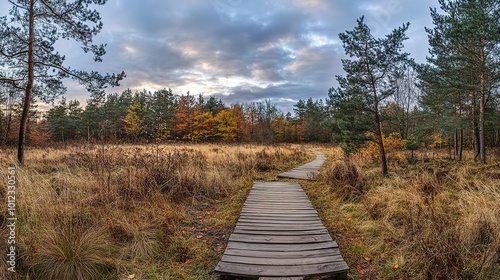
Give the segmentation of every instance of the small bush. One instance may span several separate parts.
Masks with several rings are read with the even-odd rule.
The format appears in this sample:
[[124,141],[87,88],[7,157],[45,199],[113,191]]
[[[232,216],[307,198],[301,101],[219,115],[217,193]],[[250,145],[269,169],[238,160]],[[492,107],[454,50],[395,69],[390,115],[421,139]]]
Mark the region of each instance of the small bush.
[[[384,148],[389,162],[394,161],[400,163],[405,161],[406,157],[402,154],[408,142],[407,140],[402,139],[398,133],[392,133],[386,137],[384,134],[383,138]],[[374,162],[380,160],[379,144],[372,141],[368,141],[361,149],[359,153],[363,158],[372,160]],[[374,137],[373,134],[369,134],[370,137]]]

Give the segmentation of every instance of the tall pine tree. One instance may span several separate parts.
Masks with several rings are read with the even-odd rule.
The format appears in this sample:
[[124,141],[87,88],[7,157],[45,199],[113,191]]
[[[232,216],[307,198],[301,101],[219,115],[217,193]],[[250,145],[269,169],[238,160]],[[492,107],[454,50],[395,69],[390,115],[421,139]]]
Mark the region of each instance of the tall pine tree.
[[102,25],[99,13],[89,7],[93,4],[98,5],[104,5],[107,0],[52,1],[44,0],[11,0],[12,6],[9,18],[0,16],[0,66],[7,68],[9,70],[0,73],[0,82],[9,84],[18,89],[24,91],[24,104],[20,122],[18,145],[18,161],[21,166],[24,160],[24,145],[30,105],[34,94],[38,94],[45,101],[49,101],[66,90],[61,80],[65,78],[72,78],[83,84],[90,92],[99,92],[108,84],[115,85],[125,76],[123,72],[118,75],[102,75],[94,71],[90,72],[76,70],[64,65],[65,57],[54,50],[54,45],[60,38],[67,39],[73,39],[82,44],[83,51],[92,53],[96,62],[101,61],[101,57],[105,54],[104,45],[96,45],[92,43],[93,37],[100,32]]
[[[381,123],[380,109],[385,99],[393,94],[396,86],[390,80],[390,74],[396,72],[401,65],[408,61],[408,54],[401,51],[403,47],[403,41],[407,39],[405,33],[408,28],[409,22],[394,30],[383,38],[374,38],[369,28],[364,22],[364,16],[357,21],[357,26],[351,31],[339,34],[344,46],[345,52],[351,59],[343,59],[342,63],[346,76],[337,76],[339,87],[335,89],[331,89],[329,93],[329,102],[333,105],[333,109],[340,109],[341,114],[334,115],[342,131],[343,143],[349,143],[360,138],[361,134],[372,132],[374,136],[371,140],[377,142],[379,149],[382,172],[385,177],[388,173]],[[364,130],[371,126],[369,130]],[[348,119],[355,118],[355,120]]]
[[476,149],[476,157],[480,157],[481,162],[486,163],[486,114],[488,102],[495,98],[500,82],[500,62],[498,58],[500,54],[500,3],[495,0],[439,0],[440,7],[443,13],[431,8],[431,14],[435,28],[425,28],[428,33],[430,47],[430,57],[427,58],[429,65],[422,65],[419,72],[422,82],[421,86],[428,100],[453,100],[455,106],[451,106],[449,112],[442,112],[448,115],[453,114],[461,116],[464,111],[468,111],[472,125],[474,142]]

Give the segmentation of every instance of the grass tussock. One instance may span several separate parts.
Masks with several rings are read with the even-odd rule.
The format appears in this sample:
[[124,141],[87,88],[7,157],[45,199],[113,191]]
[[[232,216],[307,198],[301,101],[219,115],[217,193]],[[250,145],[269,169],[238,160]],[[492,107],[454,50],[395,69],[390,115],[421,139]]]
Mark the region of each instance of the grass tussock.
[[108,277],[114,266],[112,256],[112,245],[104,230],[99,228],[90,228],[83,231],[70,225],[62,229],[55,228],[47,229],[39,234],[39,243],[34,243],[32,255],[34,257],[30,261],[32,270],[39,279],[73,279],[77,280],[96,279],[104,279]]
[[[498,279],[500,274],[500,180],[488,174],[496,174],[499,163],[484,165],[471,162],[456,162],[438,159],[412,164],[393,166],[391,174],[387,179],[375,176],[380,168],[359,157],[351,161],[337,157],[323,171],[321,185],[327,185],[336,190],[331,199],[341,198],[343,202],[339,207],[345,213],[341,214],[327,213],[337,217],[331,219],[349,219],[347,223],[333,224],[332,230],[353,236],[362,235],[356,243],[353,238],[338,237],[350,259],[353,277],[373,277],[387,279]],[[354,187],[362,181],[366,189],[361,189]],[[367,266],[363,258],[373,259]],[[317,186],[312,188],[312,193],[317,191]],[[331,156],[339,156],[336,151]]]
[[336,160],[322,171],[320,179],[329,185],[332,189],[340,197],[345,201],[353,199],[361,196],[363,192],[363,184],[361,176],[359,169],[352,161],[352,160],[344,156],[341,160]]
[[[265,178],[305,161],[311,156],[304,147],[288,145],[267,146],[251,145],[206,145],[98,145],[68,147],[64,150],[54,148],[26,150],[26,167],[17,169],[17,220],[18,273],[15,277],[27,276],[31,279],[122,279],[134,275],[134,279],[209,279],[217,261],[222,253],[223,243],[235,222],[246,193],[256,178]],[[15,149],[0,150],[0,169],[5,170],[15,163]],[[0,204],[0,233],[7,233],[6,222],[6,204]],[[10,279],[14,275],[6,273],[6,261],[1,262],[0,279]],[[7,172],[0,172],[0,181],[7,182]],[[6,251],[7,242],[0,242],[0,250]],[[0,191],[0,198],[5,200],[6,193]]]

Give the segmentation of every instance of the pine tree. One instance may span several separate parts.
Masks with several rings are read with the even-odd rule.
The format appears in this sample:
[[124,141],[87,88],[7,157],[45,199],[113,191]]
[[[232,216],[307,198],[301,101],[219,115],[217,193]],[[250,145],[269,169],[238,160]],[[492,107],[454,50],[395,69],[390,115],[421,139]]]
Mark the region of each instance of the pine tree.
[[46,113],[46,117],[47,121],[50,125],[52,131],[51,135],[54,140],[62,141],[64,143],[69,140],[77,139],[80,135],[80,128],[82,125],[81,116],[82,118],[82,109],[78,100],[72,100],[67,103],[64,97],[57,105],[52,108]]
[[0,66],[5,67],[8,71],[0,73],[0,82],[9,84],[18,89],[24,91],[24,103],[20,124],[18,144],[18,161],[21,166],[24,160],[24,145],[30,105],[34,95],[38,95],[42,101],[51,101],[66,90],[62,83],[62,79],[67,78],[75,79],[84,85],[91,92],[100,92],[107,84],[116,85],[125,76],[123,72],[118,75],[101,75],[95,71],[89,72],[76,70],[64,65],[65,57],[54,50],[54,46],[58,39],[73,39],[83,45],[83,51],[92,53],[96,62],[101,61],[101,57],[105,54],[104,45],[92,45],[92,38],[102,29],[102,23],[98,12],[89,8],[93,4],[100,5],[105,4],[106,0],[55,1],[39,0],[11,0],[12,8],[10,12],[10,18],[0,16]]
[[154,138],[158,140],[170,138],[172,133],[171,131],[174,124],[174,120],[176,112],[178,106],[176,97],[173,94],[171,89],[163,89],[153,93],[153,94],[150,106],[151,111],[154,129],[153,130]]
[[423,82],[423,88],[431,100],[442,100],[452,96],[458,106],[452,107],[450,114],[460,115],[470,105],[470,117],[472,124],[476,153],[480,158],[481,162],[486,163],[486,114],[488,103],[495,97],[500,81],[500,62],[498,58],[500,54],[500,4],[495,0],[438,0],[443,13],[431,8],[431,14],[435,28],[425,28],[428,33],[431,56],[427,58],[429,65],[420,66],[420,77]]
[[[373,37],[368,26],[364,22],[364,17],[357,20],[358,25],[353,30],[338,34],[343,43],[346,54],[353,59],[342,59],[343,68],[348,75],[336,77],[340,87],[336,89],[331,89],[329,94],[330,102],[333,106],[338,127],[342,132],[343,142],[351,146],[351,141],[359,139],[367,124],[366,114],[371,115],[372,132],[375,136],[372,140],[378,144],[383,175],[387,176],[388,172],[381,125],[380,109],[385,99],[395,93],[394,84],[390,82],[390,73],[396,72],[398,67],[408,60],[408,54],[401,52],[403,41],[407,39],[405,33],[408,28],[409,22],[394,30],[384,38],[377,39]],[[339,115],[339,111],[345,113]],[[349,124],[349,120],[355,122]]]

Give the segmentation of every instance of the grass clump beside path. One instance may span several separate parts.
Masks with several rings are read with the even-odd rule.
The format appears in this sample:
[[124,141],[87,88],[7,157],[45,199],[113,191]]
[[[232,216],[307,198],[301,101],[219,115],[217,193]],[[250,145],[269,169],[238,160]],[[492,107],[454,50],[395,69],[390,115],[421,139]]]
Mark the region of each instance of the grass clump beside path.
[[381,178],[380,169],[375,162],[358,155],[346,159],[338,148],[323,148],[329,159],[324,167],[319,182],[305,183],[304,187],[327,227],[341,246],[341,251],[351,268],[349,274],[352,279],[498,279],[500,275],[500,171],[500,162],[494,162],[488,165],[471,162],[459,162],[442,159],[425,160],[409,163],[401,163],[391,166],[391,175],[387,178]]
[[[74,146],[67,149],[31,149],[26,152],[25,168],[17,168],[17,237],[16,244],[18,252],[17,266],[18,274],[7,273],[5,254],[0,257],[0,279],[131,279],[211,279],[213,269],[220,258],[226,241],[234,225],[253,180],[274,178],[277,173],[310,160],[314,156],[300,145],[251,145],[184,144],[180,145],[114,145]],[[15,151],[11,149],[1,150],[0,168],[6,172],[0,172],[0,181],[7,182],[7,168],[15,163]],[[2,223],[0,229],[1,236],[7,236],[6,203],[0,205]],[[0,250],[6,251],[7,242],[0,242]],[[6,201],[6,191],[1,190],[0,198]]]

